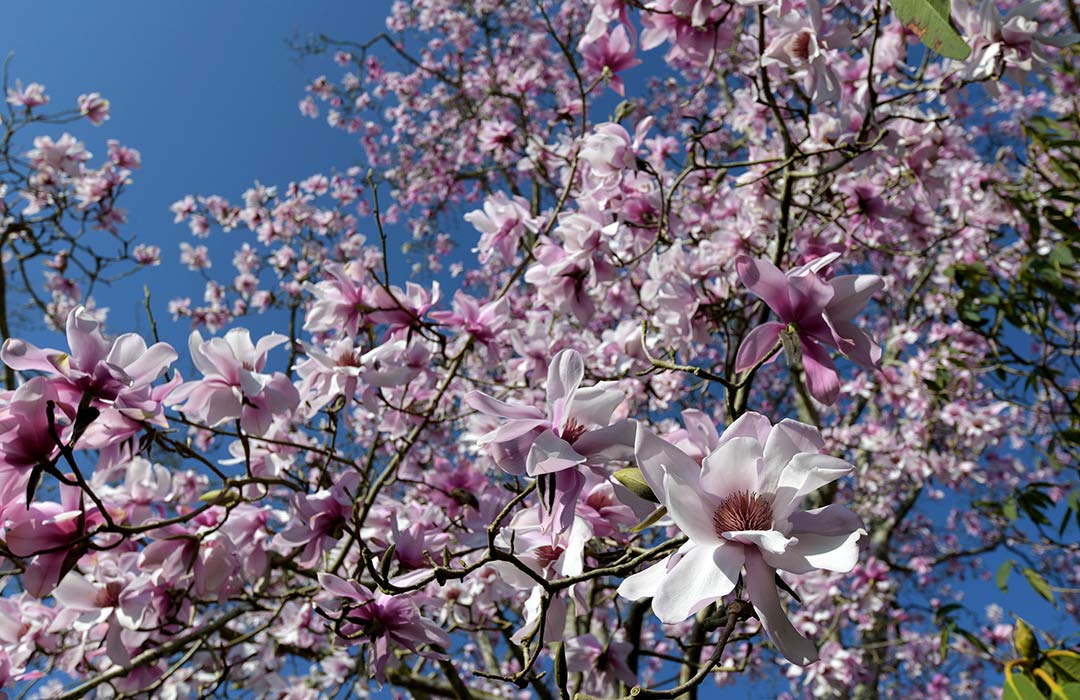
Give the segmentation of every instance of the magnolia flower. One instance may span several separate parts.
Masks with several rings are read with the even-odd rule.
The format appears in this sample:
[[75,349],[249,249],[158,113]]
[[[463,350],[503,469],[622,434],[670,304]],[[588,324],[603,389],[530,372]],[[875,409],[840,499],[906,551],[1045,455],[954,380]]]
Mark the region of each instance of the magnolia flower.
[[627,420],[611,424],[612,414],[625,398],[618,390],[601,385],[580,387],[585,372],[583,360],[577,351],[568,349],[558,352],[549,366],[547,385],[547,412],[532,406],[514,406],[477,391],[465,395],[465,403],[484,414],[510,420],[480,438],[479,444],[488,446],[492,457],[501,468],[513,474],[525,473],[533,477],[549,477],[541,485],[551,523],[558,522],[561,530],[570,526],[576,501],[586,481],[578,468],[595,459],[606,459],[609,452],[624,444],[628,448],[630,424]]
[[[450,647],[450,636],[434,623],[421,617],[415,605],[403,597],[388,596],[380,592],[373,592],[354,580],[346,580],[332,574],[319,572],[318,579],[323,591],[338,599],[339,613],[333,617],[336,632],[345,639],[368,641],[375,678],[381,682],[385,679],[384,671],[392,652],[391,643],[432,659],[446,659],[445,654],[434,649]],[[418,652],[417,643],[429,645],[429,651]]]
[[701,466],[676,447],[638,426],[634,452],[641,472],[687,540],[678,551],[648,569],[624,579],[617,592],[630,600],[653,597],[652,608],[662,623],[680,623],[734,590],[740,576],[762,626],[781,653],[791,662],[804,666],[818,659],[816,647],[794,629],[785,612],[776,587],[777,569],[800,575],[818,569],[848,573],[857,563],[859,538],[866,533],[859,518],[843,506],[833,504],[807,512],[799,509],[804,496],[852,471],[850,463],[819,453],[824,443],[814,427],[787,419],[774,426],[765,416],[749,412],[730,425]]
[[189,338],[189,350],[194,364],[204,375],[204,379],[185,383],[172,393],[168,401],[173,404],[185,402],[178,410],[191,413],[211,427],[239,417],[243,430],[263,436],[270,427],[272,416],[290,412],[299,403],[299,393],[283,373],[263,374],[268,352],[289,339],[273,332],[253,344],[248,329],[231,329],[223,339],[215,337],[205,341],[197,330]]
[[822,345],[835,348],[843,355],[866,369],[879,369],[882,350],[871,337],[852,323],[853,318],[884,285],[883,279],[875,275],[845,275],[826,281],[819,275],[820,270],[838,258],[839,253],[833,253],[783,273],[768,261],[741,255],[735,261],[739,277],[752,293],[758,296],[780,317],[781,321],[771,321],[755,328],[744,338],[736,356],[736,372],[745,371],[766,358],[786,331],[794,332],[801,346],[808,390],[815,399],[827,404],[835,403],[839,390],[839,377],[834,364]]

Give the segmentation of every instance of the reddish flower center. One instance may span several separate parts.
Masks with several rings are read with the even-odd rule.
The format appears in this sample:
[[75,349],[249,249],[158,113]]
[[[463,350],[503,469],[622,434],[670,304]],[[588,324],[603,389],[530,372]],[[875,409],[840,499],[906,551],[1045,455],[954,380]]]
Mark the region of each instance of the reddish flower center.
[[723,532],[753,530],[770,530],[773,522],[772,509],[770,499],[758,494],[747,491],[739,491],[722,500],[713,516],[714,530],[720,536]]
[[562,430],[560,436],[563,440],[572,445],[583,435],[586,430],[585,426],[579,423],[575,419],[570,418]]

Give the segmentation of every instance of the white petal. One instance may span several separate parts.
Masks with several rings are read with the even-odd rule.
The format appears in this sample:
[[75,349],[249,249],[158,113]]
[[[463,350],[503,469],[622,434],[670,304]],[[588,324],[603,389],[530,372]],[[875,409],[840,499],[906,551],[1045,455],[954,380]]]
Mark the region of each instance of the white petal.
[[748,549],[746,553],[746,587],[757,615],[769,637],[778,650],[791,662],[803,666],[807,665],[817,660],[818,652],[813,643],[801,635],[792,625],[780,601],[774,578],[775,570],[767,564],[756,550]]
[[825,446],[818,429],[810,425],[789,419],[785,419],[773,427],[764,446],[765,467],[760,486],[762,493],[774,493],[778,479],[784,468],[794,456],[800,453],[819,453]]
[[668,574],[668,567],[672,554],[648,568],[624,579],[617,589],[617,593],[621,596],[631,600],[639,600],[645,598],[654,597],[661,582]]
[[723,499],[735,493],[742,491],[753,493],[759,492],[758,475],[762,468],[762,447],[755,437],[736,437],[726,441],[704,459],[700,477],[701,485],[704,490],[718,499]]
[[533,476],[561,471],[585,462],[585,457],[574,450],[570,444],[558,437],[549,429],[540,434],[532,445],[527,456],[526,465],[526,471],[528,475]]
[[721,539],[714,529],[713,516],[720,502],[701,490],[698,483],[690,484],[682,481],[672,474],[667,472],[664,477],[662,491],[658,494],[672,519],[680,529],[693,541],[699,543],[719,543]]
[[574,396],[584,376],[584,366],[582,357],[577,351],[570,349],[559,351],[553,359],[549,367],[547,385],[547,398],[548,414],[551,418],[554,425],[561,429],[565,420],[568,416],[567,406],[573,402]]
[[773,502],[773,512],[775,521],[779,522],[785,520],[798,505],[804,496],[833,481],[844,476],[853,470],[852,465],[838,458],[820,454],[803,453],[795,456],[782,471],[779,477],[775,496]]
[[760,444],[765,444],[772,428],[772,424],[766,416],[755,412],[746,412],[726,428],[719,439],[719,445],[735,437],[749,437],[756,438]]
[[786,552],[789,547],[796,543],[797,539],[787,537],[775,530],[745,530],[727,532],[723,533],[724,538],[744,545],[756,547],[764,552],[780,555]]
[[661,581],[653,600],[653,611],[662,622],[670,624],[681,622],[733,590],[742,567],[744,556],[743,547],[723,544],[718,546],[701,545],[690,548]]
[[634,453],[637,464],[647,482],[655,494],[661,496],[663,489],[663,479],[665,472],[675,473],[683,482],[696,483],[700,476],[701,469],[697,462],[671,444],[655,435],[642,425],[638,424],[635,439]]

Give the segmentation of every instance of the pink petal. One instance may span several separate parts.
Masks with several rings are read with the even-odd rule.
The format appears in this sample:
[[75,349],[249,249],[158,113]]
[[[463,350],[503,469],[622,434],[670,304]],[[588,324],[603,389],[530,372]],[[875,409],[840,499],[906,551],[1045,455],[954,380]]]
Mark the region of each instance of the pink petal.
[[654,494],[661,495],[663,491],[663,477],[665,472],[671,472],[677,475],[681,481],[688,483],[696,483],[700,478],[701,469],[697,462],[670,443],[658,437],[642,425],[638,424],[635,440],[634,455],[638,466]]
[[834,291],[833,299],[827,304],[827,313],[832,319],[842,321],[849,321],[866,306],[872,296],[884,289],[884,280],[876,275],[844,275],[835,278],[829,282]]
[[791,300],[790,280],[768,260],[750,258],[744,254],[735,259],[736,270],[742,282],[750,291],[761,299],[786,322],[794,320],[794,306]]
[[478,391],[472,391],[464,396],[464,403],[475,410],[490,416],[508,418],[528,418],[535,419],[544,417],[543,412],[532,406],[520,406],[507,403]]
[[735,367],[735,372],[743,372],[751,368],[763,359],[775,348],[786,325],[783,323],[774,321],[765,323],[753,329],[743,340],[738,350]]
[[550,429],[540,434],[531,447],[526,460],[526,473],[531,476],[536,476],[561,471],[575,466],[584,462],[586,458],[575,450],[570,444],[555,435]]
[[[616,389],[606,388],[601,385],[578,389],[569,408],[569,417],[584,425],[606,426],[610,423],[612,414],[625,399],[625,395]],[[553,423],[558,424],[554,419]]]
[[826,405],[832,405],[837,399],[840,386],[839,377],[834,364],[827,351],[810,338],[800,333],[803,351],[803,363],[806,376],[807,388],[812,397]]

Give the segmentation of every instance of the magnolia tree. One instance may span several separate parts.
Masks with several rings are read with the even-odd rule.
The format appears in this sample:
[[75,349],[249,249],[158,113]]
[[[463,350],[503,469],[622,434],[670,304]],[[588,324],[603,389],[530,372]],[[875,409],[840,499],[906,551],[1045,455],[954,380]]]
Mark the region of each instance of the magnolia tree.
[[[185,348],[161,342],[148,298],[153,339],[109,328],[90,296],[93,283],[159,261],[156,247],[124,238],[119,198],[139,155],[111,140],[102,166],[68,133],[21,138],[24,128],[108,118],[108,102],[90,93],[59,113],[41,84],[8,84],[0,181],[3,266],[0,318],[7,385],[0,406],[0,681],[11,698],[351,698],[389,689],[396,698],[692,698],[732,683],[748,696],[986,698],[1072,697],[1080,659],[1065,640],[1029,628],[1006,598],[964,597],[972,587],[1028,589],[1076,624],[1078,387],[1074,201],[1078,201],[1077,76],[1070,48],[1080,30],[1075,4],[992,2],[884,1],[732,0],[425,0],[395,4],[384,33],[363,44],[320,37],[299,48],[338,65],[310,83],[299,109],[355,136],[366,164],[276,187],[254,185],[237,201],[210,194],[183,196],[172,209],[197,240],[231,230],[236,252],[223,258],[199,241],[180,243],[180,257],[202,288],[167,305],[174,321],[193,326]],[[35,345],[10,330],[6,318],[35,304],[67,338]]]

